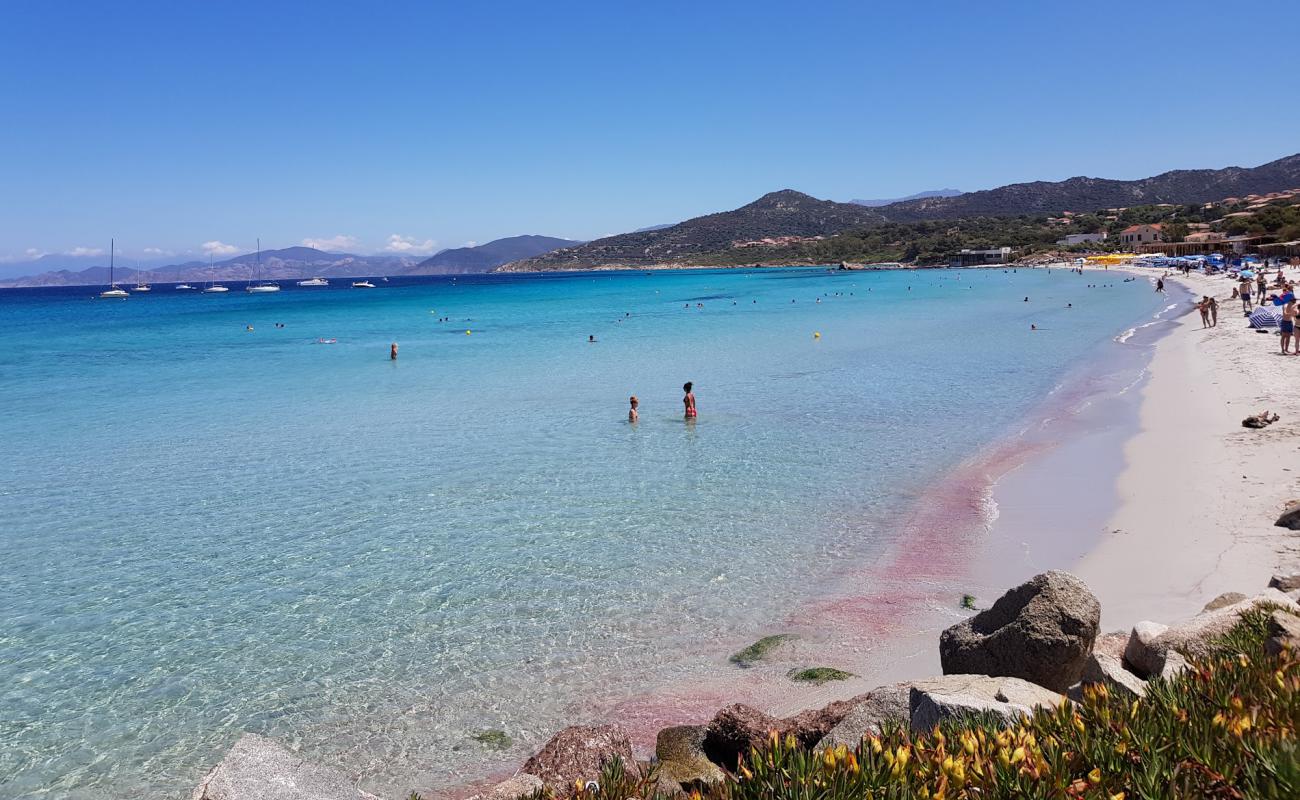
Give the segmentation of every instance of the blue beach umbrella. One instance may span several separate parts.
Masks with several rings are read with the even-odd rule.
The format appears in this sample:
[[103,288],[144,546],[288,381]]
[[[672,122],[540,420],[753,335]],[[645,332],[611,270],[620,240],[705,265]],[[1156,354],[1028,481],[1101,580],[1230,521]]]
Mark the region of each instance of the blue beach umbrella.
[[1253,270],[1248,269],[1244,269],[1239,273],[1242,278],[1253,278],[1255,274]]
[[1259,306],[1249,315],[1249,327],[1258,329],[1262,328],[1279,327],[1280,313],[1265,306]]

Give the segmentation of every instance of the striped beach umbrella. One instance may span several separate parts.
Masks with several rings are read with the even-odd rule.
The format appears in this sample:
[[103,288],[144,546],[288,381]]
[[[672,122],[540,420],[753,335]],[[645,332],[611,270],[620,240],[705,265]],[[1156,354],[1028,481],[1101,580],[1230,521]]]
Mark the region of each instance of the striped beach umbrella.
[[1249,326],[1252,328],[1258,328],[1279,327],[1279,322],[1281,318],[1281,312],[1267,306],[1259,306],[1249,315]]

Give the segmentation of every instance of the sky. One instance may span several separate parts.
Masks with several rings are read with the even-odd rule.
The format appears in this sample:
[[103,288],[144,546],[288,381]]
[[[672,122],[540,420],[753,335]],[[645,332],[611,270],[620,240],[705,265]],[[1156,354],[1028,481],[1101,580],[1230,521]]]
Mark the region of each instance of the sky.
[[522,233],[588,239],[738,207],[770,191],[791,187],[827,199],[882,198],[947,187],[971,190],[1028,180],[1058,180],[1077,175],[1133,179],[1177,168],[1253,166],[1300,151],[1300,84],[1294,78],[1300,2],[1178,3],[904,2],[461,2],[81,2],[5,0],[0,26],[0,258],[11,263],[47,253],[95,253],[115,236],[125,257],[162,259],[245,252],[259,236],[264,248],[309,244],[334,251],[418,254]]

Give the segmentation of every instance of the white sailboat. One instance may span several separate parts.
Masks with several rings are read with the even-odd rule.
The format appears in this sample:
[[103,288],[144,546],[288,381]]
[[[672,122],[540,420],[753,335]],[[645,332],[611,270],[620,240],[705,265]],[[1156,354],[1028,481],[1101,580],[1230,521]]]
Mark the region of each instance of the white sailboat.
[[115,239],[111,239],[110,252],[110,288],[98,294],[102,298],[125,298],[129,296],[126,291],[117,287],[114,280],[114,269]]
[[209,281],[208,285],[203,291],[203,293],[225,293],[230,290],[223,285],[218,284],[213,280],[214,276],[214,270],[212,264],[212,254],[209,252]]
[[[263,281],[249,284],[246,288],[247,293],[268,293],[279,292],[281,288],[277,283]],[[257,249],[256,264],[254,272],[255,276],[260,273],[260,237],[257,241]]]
[[139,264],[137,264],[137,283],[131,290],[135,292],[147,292],[151,291],[151,287],[146,283],[143,282]]

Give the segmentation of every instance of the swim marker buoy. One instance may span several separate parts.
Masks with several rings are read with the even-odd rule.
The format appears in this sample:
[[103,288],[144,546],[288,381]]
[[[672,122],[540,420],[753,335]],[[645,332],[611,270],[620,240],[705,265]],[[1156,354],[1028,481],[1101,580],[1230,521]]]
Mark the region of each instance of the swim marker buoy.
[[822,337],[821,336],[820,332],[814,332],[814,335],[813,333],[815,339],[819,339]]
[[466,328],[465,335],[471,335],[471,330],[467,329]]

